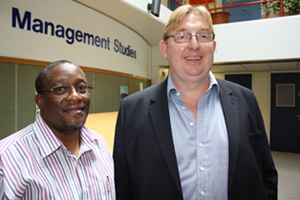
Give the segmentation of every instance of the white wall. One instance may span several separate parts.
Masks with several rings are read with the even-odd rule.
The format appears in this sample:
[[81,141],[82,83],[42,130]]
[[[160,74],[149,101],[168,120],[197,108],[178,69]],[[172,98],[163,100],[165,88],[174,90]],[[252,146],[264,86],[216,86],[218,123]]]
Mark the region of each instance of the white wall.
[[[52,62],[59,59],[68,59],[80,65],[90,67],[127,73],[147,78],[151,78],[149,71],[149,59],[150,49],[148,44],[138,35],[130,29],[106,16],[75,2],[68,0],[9,0],[1,0],[0,13],[0,25],[1,29],[0,34],[0,56],[3,56]],[[31,31],[19,28],[19,25],[12,27],[12,7],[18,8],[20,14],[20,18],[23,19],[25,11],[31,12],[31,26],[36,23],[32,20],[39,19],[43,22],[52,22],[55,26],[60,24],[66,28],[70,28],[98,36],[105,39],[110,38],[110,50],[86,44],[82,42],[75,42],[71,45],[66,42],[66,38],[61,38],[41,33],[34,32],[31,27]],[[114,51],[115,44],[113,40],[118,39],[126,48],[129,44],[131,49],[137,52],[137,58],[128,57]]]
[[152,70],[152,85],[160,82],[159,71],[159,67],[162,66],[169,66],[168,62],[162,55],[160,50],[159,45],[155,45],[157,46],[152,46],[151,50],[152,58],[151,68]]
[[216,47],[214,63],[231,62],[258,61],[288,59],[300,59],[300,39],[299,35],[300,31],[300,15],[293,15],[295,16],[290,16],[259,20],[255,20],[224,24],[214,25],[216,36],[217,47]]
[[[0,56],[4,56],[53,62],[52,61],[60,59],[68,59],[80,65],[90,67],[127,73],[144,77],[151,79],[153,84],[157,83],[159,79],[158,68],[161,66],[168,66],[167,62],[162,56],[158,46],[150,46],[138,35],[130,29],[102,14],[70,0],[54,0],[50,1],[46,0],[12,0],[6,1],[2,0],[0,8]],[[297,59],[300,57],[300,39],[299,35],[300,31],[300,15],[296,15],[287,17],[239,22],[219,25],[214,25],[217,45],[214,62],[216,63],[231,62],[240,62],[264,60]],[[63,25],[64,27],[82,31],[103,38],[110,37],[110,50],[104,49],[90,45],[76,42],[71,45],[67,44],[65,39],[60,38],[23,29],[12,27],[12,7],[18,8],[22,18],[26,10],[32,13],[32,20],[35,18]],[[137,52],[137,59],[122,55],[113,51],[115,38],[121,41],[124,46],[128,46]],[[152,0],[119,0],[143,12],[149,12],[145,6],[147,2],[151,4]],[[161,6],[161,12],[160,17],[155,19],[165,23],[168,19],[171,13],[165,6]]]

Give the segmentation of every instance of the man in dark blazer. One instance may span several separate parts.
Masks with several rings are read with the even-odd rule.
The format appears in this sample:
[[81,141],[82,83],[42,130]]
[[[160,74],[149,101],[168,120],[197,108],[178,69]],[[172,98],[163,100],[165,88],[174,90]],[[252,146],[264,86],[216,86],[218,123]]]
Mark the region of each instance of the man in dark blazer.
[[[163,55],[169,61],[171,72],[166,80],[158,84],[124,98],[121,103],[116,127],[113,157],[115,162],[115,176],[117,200],[184,200],[208,199],[225,200],[254,200],[277,199],[277,174],[270,151],[262,117],[254,94],[249,90],[236,84],[220,79],[215,79],[210,71],[212,64],[215,45],[213,29],[209,12],[203,7],[193,7],[186,5],[178,8],[171,16],[163,32],[163,39],[160,43],[160,48]],[[195,130],[191,127],[199,126],[207,116],[201,116],[201,112],[211,114],[209,123],[202,123],[209,131],[208,143],[198,141],[203,137],[202,125]],[[190,123],[188,128],[182,127],[185,117],[194,117],[194,123]],[[201,108],[202,100],[208,95],[208,101],[203,103],[209,109]],[[206,148],[210,151],[206,154],[200,153]],[[185,143],[188,139],[193,143]],[[178,137],[183,131],[182,138]],[[222,110],[214,108],[219,106]],[[204,167],[208,163],[214,163]],[[202,173],[207,173],[203,177]]]

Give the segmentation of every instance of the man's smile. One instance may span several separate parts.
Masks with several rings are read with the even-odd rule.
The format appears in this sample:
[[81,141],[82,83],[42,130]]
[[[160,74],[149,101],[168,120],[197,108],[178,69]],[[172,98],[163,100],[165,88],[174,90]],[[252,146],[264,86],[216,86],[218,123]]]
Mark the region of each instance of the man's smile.
[[184,59],[189,60],[200,60],[204,57],[200,56],[194,56],[196,57],[192,56],[187,56],[189,57],[184,57]]

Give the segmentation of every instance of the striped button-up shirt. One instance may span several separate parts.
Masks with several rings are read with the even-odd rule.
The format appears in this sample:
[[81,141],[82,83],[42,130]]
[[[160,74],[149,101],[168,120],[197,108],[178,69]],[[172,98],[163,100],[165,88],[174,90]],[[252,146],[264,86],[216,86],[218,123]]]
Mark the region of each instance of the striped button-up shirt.
[[109,150],[104,140],[99,134],[84,127],[81,129],[81,145],[78,157],[71,153],[53,133],[40,116],[34,123],[0,141],[0,199],[48,200],[46,199],[65,200],[70,200],[85,199],[90,200],[95,199],[99,200],[101,199],[108,200],[115,199],[114,170],[113,161]]

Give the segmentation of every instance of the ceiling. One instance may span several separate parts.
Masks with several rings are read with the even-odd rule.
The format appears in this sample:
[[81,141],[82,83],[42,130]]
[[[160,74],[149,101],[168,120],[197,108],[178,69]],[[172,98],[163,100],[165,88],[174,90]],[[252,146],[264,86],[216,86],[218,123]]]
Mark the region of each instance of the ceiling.
[[[101,13],[115,20],[134,31],[144,39],[150,46],[154,46],[158,45],[161,39],[162,31],[164,24],[148,14],[139,10],[128,4],[124,1],[116,0],[72,0]],[[300,71],[300,59],[295,60],[282,60],[278,61],[262,62],[234,63],[228,63],[222,64],[218,63],[213,65],[212,72],[228,73],[239,72],[266,71]],[[144,7],[147,7],[146,3]]]
[[299,71],[300,69],[300,61],[290,61],[286,60],[288,61],[275,62],[277,61],[263,62],[250,63],[230,64],[214,64],[211,71],[216,73],[218,72],[222,73],[241,72],[263,71],[283,71],[281,70],[288,71]]
[[[82,4],[107,16],[124,25],[132,30],[142,37],[150,46],[158,45],[162,37],[162,31],[164,27],[164,24],[153,17],[149,17],[149,14],[142,12],[120,0],[72,0]],[[145,2],[145,8],[147,8],[147,4]]]

